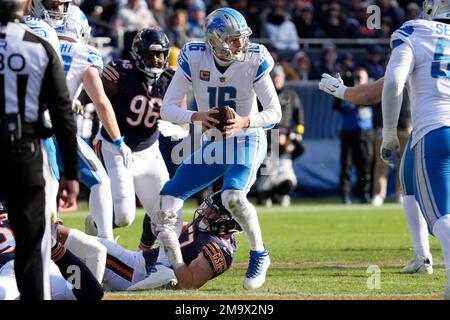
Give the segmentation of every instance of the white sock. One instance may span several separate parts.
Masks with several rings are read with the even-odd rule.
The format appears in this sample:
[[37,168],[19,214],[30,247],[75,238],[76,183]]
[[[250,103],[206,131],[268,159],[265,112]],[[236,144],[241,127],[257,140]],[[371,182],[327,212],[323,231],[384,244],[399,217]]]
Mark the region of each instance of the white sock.
[[90,189],[89,205],[90,213],[94,220],[97,227],[98,233],[98,237],[105,238],[109,240],[114,241],[113,232],[113,202],[109,183],[98,183]]
[[450,215],[447,214],[438,219],[435,223],[433,227],[433,233],[440,242],[444,258],[445,263],[445,267],[447,275],[447,281],[450,282]]
[[262,239],[262,235],[255,207],[250,203],[243,192],[238,190],[226,190],[222,192],[222,201],[224,205],[243,229],[247,236],[252,251],[265,251]]
[[103,276],[105,269],[106,263],[107,249],[94,237],[88,235],[78,230],[71,229],[67,239],[64,245],[66,248],[78,257],[85,262],[86,265],[100,283],[102,283]]
[[247,200],[245,204],[244,209],[247,218],[238,220],[234,215],[234,217],[238,222],[246,233],[249,241],[251,251],[263,251],[265,250],[262,238],[262,235],[257,214],[256,208]]
[[403,196],[403,204],[404,212],[406,219],[408,227],[413,243],[414,253],[419,256],[426,257],[430,255],[430,249],[427,224],[425,220],[418,204],[416,200],[414,195]]

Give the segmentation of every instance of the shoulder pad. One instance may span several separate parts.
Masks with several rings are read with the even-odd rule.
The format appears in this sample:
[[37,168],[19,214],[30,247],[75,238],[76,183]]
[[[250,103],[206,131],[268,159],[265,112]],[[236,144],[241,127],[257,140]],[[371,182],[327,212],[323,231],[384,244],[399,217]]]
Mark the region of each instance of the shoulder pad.
[[411,40],[414,38],[431,36],[433,33],[433,27],[434,21],[430,21],[420,19],[416,20],[410,20],[405,22],[400,28],[393,32],[391,36],[391,48],[393,49],[402,44],[405,43],[412,46]]
[[184,74],[188,80],[191,80],[191,69],[190,65],[194,58],[195,61],[196,57],[201,57],[201,53],[205,52],[207,49],[206,43],[202,42],[194,41],[196,42],[189,42],[185,44],[182,48],[178,57],[178,66],[182,69]]

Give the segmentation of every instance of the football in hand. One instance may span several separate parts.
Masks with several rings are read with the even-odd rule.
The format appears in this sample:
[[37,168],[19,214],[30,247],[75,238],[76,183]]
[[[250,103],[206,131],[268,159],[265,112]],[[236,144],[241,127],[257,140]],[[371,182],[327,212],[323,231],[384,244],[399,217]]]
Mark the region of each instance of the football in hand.
[[224,129],[223,128],[229,124],[227,121],[235,118],[235,115],[233,111],[230,107],[226,106],[225,107],[219,108],[219,112],[217,113],[210,114],[211,117],[219,121],[220,122],[214,126],[223,133]]

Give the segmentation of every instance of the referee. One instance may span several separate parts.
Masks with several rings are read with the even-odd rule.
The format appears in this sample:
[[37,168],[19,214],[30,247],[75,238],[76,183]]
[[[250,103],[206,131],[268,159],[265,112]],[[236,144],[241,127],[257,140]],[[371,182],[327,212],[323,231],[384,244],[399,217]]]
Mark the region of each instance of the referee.
[[[49,278],[45,276],[49,261],[44,255],[51,243],[43,236],[46,229],[45,200],[41,139],[54,133],[60,146],[65,168],[64,195],[65,201],[72,201],[78,195],[78,166],[75,123],[72,115],[71,104],[64,74],[58,55],[47,41],[33,34],[24,23],[22,16],[26,0],[0,0],[0,177],[0,199],[4,200],[10,214],[10,222],[16,238],[15,272],[19,291],[23,300],[38,300],[50,298]],[[53,129],[46,129],[42,124],[42,114],[45,110],[49,111]]]

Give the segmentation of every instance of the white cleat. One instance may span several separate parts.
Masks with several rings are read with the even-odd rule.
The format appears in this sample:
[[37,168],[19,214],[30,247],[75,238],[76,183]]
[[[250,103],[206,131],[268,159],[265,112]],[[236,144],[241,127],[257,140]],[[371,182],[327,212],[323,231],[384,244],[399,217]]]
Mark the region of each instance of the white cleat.
[[98,235],[98,231],[94,220],[92,216],[90,215],[88,215],[85,220],[85,233],[92,236],[96,236]]
[[413,259],[403,268],[403,273],[410,273],[408,274],[417,273],[422,273],[431,274],[433,273],[433,269],[432,264],[433,264],[432,257],[430,254],[428,257],[424,257],[415,255]]
[[129,287],[127,290],[144,290],[161,289],[175,287],[177,283],[177,279],[174,272],[171,268],[161,264],[155,264],[151,269],[144,280],[142,280]]
[[379,207],[383,205],[384,201],[384,200],[381,196],[377,195],[375,195],[372,200],[371,202],[372,206],[377,207]]
[[257,251],[250,251],[250,259],[248,267],[244,281],[243,286],[245,289],[250,290],[258,289],[260,287],[264,284],[265,280],[266,273],[270,265],[270,258],[267,250],[261,251],[263,252]]

